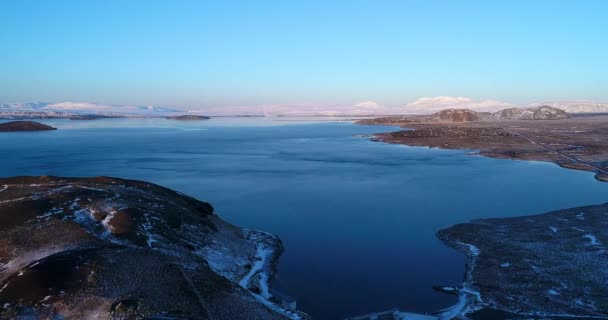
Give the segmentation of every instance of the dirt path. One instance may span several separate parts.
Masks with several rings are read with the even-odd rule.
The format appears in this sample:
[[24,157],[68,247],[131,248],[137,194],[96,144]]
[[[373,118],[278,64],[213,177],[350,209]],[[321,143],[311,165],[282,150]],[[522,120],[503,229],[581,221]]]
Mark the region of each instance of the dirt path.
[[570,156],[556,149],[550,147],[534,139],[520,133],[516,132],[511,129],[505,128],[501,128],[510,133],[523,138],[545,149],[560,155],[572,161],[581,163],[595,169],[599,172],[604,174],[608,174],[608,171],[605,170],[589,162]]

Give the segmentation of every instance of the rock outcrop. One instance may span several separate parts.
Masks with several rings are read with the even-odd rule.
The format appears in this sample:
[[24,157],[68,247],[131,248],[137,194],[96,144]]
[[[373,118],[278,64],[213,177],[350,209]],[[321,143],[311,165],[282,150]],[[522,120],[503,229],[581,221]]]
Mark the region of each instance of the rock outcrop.
[[0,319],[281,319],[288,319],[262,296],[268,285],[270,267],[255,269],[261,264],[276,261],[281,247],[279,239],[267,233],[240,229],[225,222],[215,215],[211,205],[168,189],[150,183],[112,178],[15,177],[0,179]]

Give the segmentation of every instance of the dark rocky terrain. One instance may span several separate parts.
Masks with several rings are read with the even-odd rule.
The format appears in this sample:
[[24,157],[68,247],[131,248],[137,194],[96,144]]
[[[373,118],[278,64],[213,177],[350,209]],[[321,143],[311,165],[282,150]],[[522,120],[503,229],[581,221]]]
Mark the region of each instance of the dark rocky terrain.
[[47,125],[32,121],[12,121],[10,122],[0,123],[0,132],[6,132],[27,131],[39,131],[58,130],[55,128]]
[[178,116],[170,116],[166,117],[166,119],[177,120],[191,121],[200,120],[206,120],[210,119],[210,117],[197,115],[180,115]]
[[461,294],[460,316],[472,319],[495,320],[512,319],[608,319],[608,210],[608,204],[603,204],[555,211],[539,215],[510,218],[478,220],[454,226],[439,232],[438,237],[449,245],[466,254],[468,258],[466,279],[464,285],[456,290]]
[[456,123],[480,121],[492,119],[492,113],[483,113],[477,112],[467,109],[446,109],[430,115],[415,115],[393,116],[379,117],[381,118],[363,119],[356,122],[359,124],[394,124],[417,123]]
[[393,116],[359,120],[357,124],[397,124],[420,123],[458,123],[488,121],[521,120],[558,120],[570,118],[569,114],[562,110],[551,106],[539,106],[530,108],[514,108],[504,109],[493,113],[485,112],[478,112],[467,109],[446,109],[430,115],[415,115]]
[[443,110],[432,115],[430,119],[427,120],[439,122],[463,122],[480,121],[488,117],[488,113],[482,113],[476,112],[466,109],[446,109],[448,110]]
[[215,215],[211,205],[162,187],[145,182],[108,178],[13,177],[0,179],[0,319],[285,319],[297,317],[269,303],[265,297],[272,268],[281,250],[280,241],[272,235],[257,231],[240,229],[225,222]]
[[422,123],[414,122],[384,122],[383,118],[372,119],[372,121],[358,122],[363,124],[370,123],[403,126],[406,130],[375,134],[372,139],[383,142],[448,149],[465,149],[478,150],[478,154],[488,157],[510,159],[543,161],[552,162],[569,169],[592,171],[596,173],[596,178],[601,181],[608,181],[608,115],[589,115],[558,120],[499,120],[464,122],[459,123],[449,122],[445,123],[437,122]]

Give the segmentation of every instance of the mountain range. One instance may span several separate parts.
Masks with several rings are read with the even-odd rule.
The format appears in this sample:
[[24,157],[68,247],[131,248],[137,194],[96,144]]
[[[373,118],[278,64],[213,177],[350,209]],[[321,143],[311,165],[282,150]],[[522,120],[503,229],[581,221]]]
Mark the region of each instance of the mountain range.
[[571,102],[559,102],[541,103],[537,103],[528,105],[528,107],[536,107],[544,105],[549,106],[563,110],[569,113],[608,113],[608,103],[598,103],[586,101],[573,101]]
[[[173,116],[182,114],[215,115],[231,116],[240,115],[295,116],[363,116],[399,114],[409,114],[411,108],[406,110],[398,109],[393,110],[370,102],[362,103],[354,107],[303,105],[285,105],[249,107],[228,107],[224,108],[214,107],[198,110],[183,110],[176,108],[142,105],[121,105],[86,102],[60,102],[56,103],[44,102],[31,102],[27,103],[18,103],[0,104],[0,114],[5,117],[10,116],[21,117],[29,115],[38,118],[51,117],[56,118],[83,115],[92,115],[112,117],[156,117]],[[499,111],[510,110],[509,112],[514,118],[516,113],[521,117],[532,116],[530,112],[522,111],[543,106],[553,107],[572,114],[581,113],[608,113],[608,103],[598,103],[585,101],[535,103],[522,107],[512,107],[507,109],[495,107],[491,110],[479,109],[474,106],[470,107],[465,103],[459,103],[455,105],[443,103],[429,109],[428,114],[434,111],[464,109],[469,109],[479,113],[485,113],[479,111]],[[423,114],[423,109],[416,109],[418,114]]]
[[56,113],[79,114],[89,114],[109,116],[124,116],[128,115],[135,116],[162,116],[168,114],[182,112],[180,110],[155,106],[125,105],[102,104],[86,102],[61,102],[57,103],[39,102],[32,102],[28,103],[0,104],[0,112],[43,112]]

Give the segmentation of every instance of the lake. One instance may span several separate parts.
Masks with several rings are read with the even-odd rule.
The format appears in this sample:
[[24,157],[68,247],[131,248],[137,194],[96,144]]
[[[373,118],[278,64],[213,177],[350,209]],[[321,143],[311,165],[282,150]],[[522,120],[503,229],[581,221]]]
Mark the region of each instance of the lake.
[[88,176],[104,175],[149,181],[177,190],[213,204],[218,214],[226,220],[243,227],[260,229],[276,234],[283,240],[285,251],[281,259],[275,285],[279,290],[297,299],[300,308],[317,319],[339,319],[398,307],[407,311],[430,312],[447,307],[455,302],[455,297],[433,292],[431,285],[458,285],[463,278],[465,257],[442,244],[434,235],[439,229],[477,218],[525,215],[563,208],[608,202],[608,183],[597,182],[591,173],[564,169],[549,163],[491,159],[473,155],[467,150],[442,150],[377,143],[357,135],[396,130],[392,127],[355,125],[351,123],[308,118],[216,118],[200,122],[182,122],[160,119],[107,119],[91,121],[45,120],[41,122],[58,127],[59,131],[0,134],[0,176],[29,175]]

